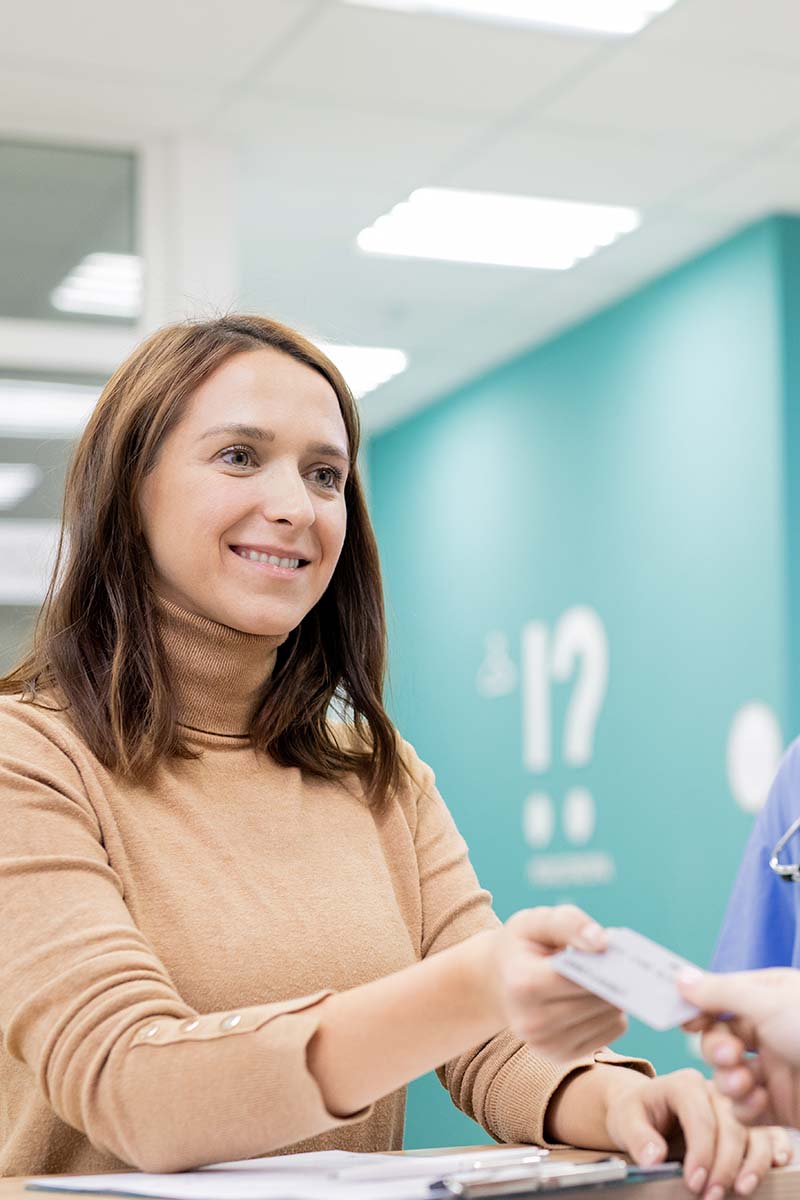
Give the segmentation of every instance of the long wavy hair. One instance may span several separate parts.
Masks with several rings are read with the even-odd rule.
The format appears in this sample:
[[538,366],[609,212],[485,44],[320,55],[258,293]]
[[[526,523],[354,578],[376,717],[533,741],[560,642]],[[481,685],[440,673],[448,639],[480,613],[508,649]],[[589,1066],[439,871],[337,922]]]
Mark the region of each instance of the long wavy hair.
[[[279,649],[274,671],[265,686],[249,731],[253,744],[278,762],[329,780],[353,770],[360,776],[371,804],[379,804],[399,782],[401,766],[396,735],[382,702],[386,662],[386,628],[378,551],[356,466],[360,434],[356,402],[338,369],[315,345],[290,328],[261,316],[229,315],[215,320],[186,322],[162,328],[139,346],[108,382],[77,445],[67,475],[61,532],[53,575],[37,622],[31,652],[8,674],[0,678],[0,694],[18,694],[34,704],[55,691],[93,754],[110,770],[134,780],[145,780],[162,759],[196,757],[178,723],[156,616],[153,563],[143,534],[138,501],[142,482],[155,465],[164,439],[180,420],[192,393],[216,368],[233,355],[267,346],[290,356],[322,374],[336,394],[345,425],[353,467],[346,480],[347,529],[341,554],[326,592]],[[338,739],[328,716],[332,701],[344,706],[356,737]]]

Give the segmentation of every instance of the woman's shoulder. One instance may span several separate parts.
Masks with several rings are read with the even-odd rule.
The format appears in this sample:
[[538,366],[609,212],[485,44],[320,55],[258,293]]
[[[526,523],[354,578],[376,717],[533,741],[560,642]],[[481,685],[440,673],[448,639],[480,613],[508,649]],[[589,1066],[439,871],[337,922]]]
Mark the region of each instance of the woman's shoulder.
[[[399,804],[408,816],[415,811],[421,796],[428,796],[435,791],[435,776],[430,766],[420,758],[412,744],[394,727],[395,746],[399,764],[398,785],[389,799],[389,803]],[[339,748],[346,753],[371,754],[372,746],[368,727],[357,728],[352,721],[338,717],[328,722],[329,732]]]
[[[356,727],[353,722],[341,717],[329,720],[328,727],[331,736],[339,748],[347,753],[372,753],[372,743],[368,726]],[[412,744],[405,739],[395,727],[393,727],[396,749],[401,767],[401,775],[421,785],[429,785],[434,783],[432,768],[420,758]]]
[[11,693],[0,695],[0,752],[4,755],[29,747],[35,748],[49,743],[71,759],[80,741],[69,720],[67,707],[54,690],[47,690],[32,696],[21,693]]

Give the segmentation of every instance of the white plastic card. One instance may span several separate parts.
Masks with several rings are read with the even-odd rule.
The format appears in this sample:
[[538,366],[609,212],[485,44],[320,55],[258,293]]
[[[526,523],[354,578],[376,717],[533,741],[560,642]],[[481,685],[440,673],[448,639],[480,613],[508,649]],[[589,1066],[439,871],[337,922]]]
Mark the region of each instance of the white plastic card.
[[550,961],[555,970],[565,977],[657,1030],[662,1031],[676,1027],[698,1015],[698,1010],[682,998],[675,983],[677,975],[685,968],[694,968],[693,964],[646,937],[629,928],[609,928],[609,949],[599,953],[583,952],[570,947],[554,955]]

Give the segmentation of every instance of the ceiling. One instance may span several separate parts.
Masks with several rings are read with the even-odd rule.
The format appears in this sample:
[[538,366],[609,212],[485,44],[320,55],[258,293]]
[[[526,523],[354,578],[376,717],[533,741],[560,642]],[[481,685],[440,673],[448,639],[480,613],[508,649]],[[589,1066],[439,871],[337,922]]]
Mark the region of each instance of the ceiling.
[[[0,49],[0,134],[116,144],[151,135],[200,134],[232,144],[237,149],[240,300],[331,340],[400,347],[410,355],[410,370],[364,398],[366,429],[379,430],[523,348],[535,344],[764,213],[800,210],[800,4],[795,0],[684,0],[634,38],[610,40],[356,7],[334,0],[139,0],[134,7],[97,0],[29,0],[24,6],[2,0],[4,33]],[[567,273],[366,257],[354,245],[355,234],[417,186],[464,187],[638,206],[644,215],[641,229]]]

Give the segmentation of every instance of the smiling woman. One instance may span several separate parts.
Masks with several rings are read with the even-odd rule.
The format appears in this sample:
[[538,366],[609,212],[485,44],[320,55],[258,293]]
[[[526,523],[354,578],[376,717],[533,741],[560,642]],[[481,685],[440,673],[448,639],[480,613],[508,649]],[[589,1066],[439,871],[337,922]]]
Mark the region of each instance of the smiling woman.
[[[143,777],[163,755],[192,754],[172,713],[168,663],[158,648],[158,612],[153,595],[233,629],[278,638],[282,644],[267,686],[273,701],[254,704],[253,740],[281,762],[321,774],[359,767],[376,797],[384,794],[399,779],[396,740],[381,699],[385,659],[385,632],[378,558],[357,471],[349,466],[359,449],[359,418],[347,384],[327,357],[295,331],[257,316],[239,316],[216,322],[168,327],[147,340],[109,381],[79,445],[67,479],[62,549],[42,612],[34,652],[0,684],[0,691],[35,693],[56,685],[69,703],[73,721],[105,766]],[[368,729],[370,752],[338,746],[325,719],[338,685],[348,695],[356,722]],[[302,569],[254,563],[252,553],[280,559],[303,558]]]
[[684,1130],[687,1181],[713,1200],[736,1179],[745,1194],[786,1146],[771,1131],[746,1132],[694,1072],[653,1080],[647,1063],[621,1059],[603,1048],[626,1027],[623,1015],[554,972],[548,955],[565,944],[601,949],[606,935],[576,908],[529,909],[499,924],[429,770],[395,732],[383,706],[385,627],[378,555],[357,474],[358,420],[350,392],[334,365],[302,336],[266,318],[233,316],[165,328],[140,346],[109,382],[77,448],[67,482],[61,551],[31,652],[0,684],[0,794],[5,822],[0,857],[0,1171],[5,1174],[110,1171],[125,1163],[156,1172],[298,1149],[390,1150],[401,1147],[406,1082],[435,1066],[456,1103],[499,1141],[565,1140],[600,1148],[621,1148],[652,1164]]

